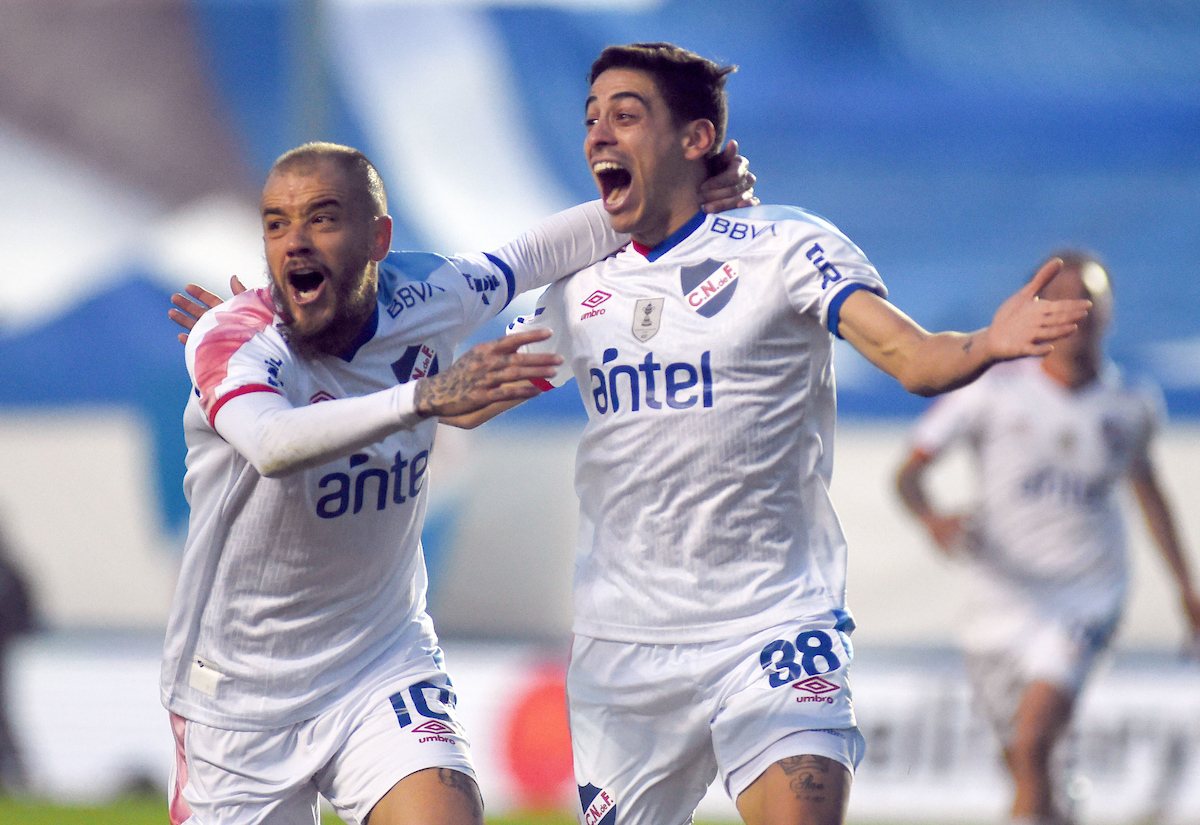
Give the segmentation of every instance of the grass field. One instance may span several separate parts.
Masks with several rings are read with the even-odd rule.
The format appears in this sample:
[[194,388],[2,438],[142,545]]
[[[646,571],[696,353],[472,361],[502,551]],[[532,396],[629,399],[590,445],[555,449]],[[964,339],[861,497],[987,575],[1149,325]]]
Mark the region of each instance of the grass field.
[[[168,821],[165,801],[157,798],[135,797],[117,801],[102,807],[72,807],[52,805],[44,802],[20,801],[0,798],[0,822],[4,825],[165,825]],[[567,814],[551,813],[530,813],[520,817],[488,818],[487,825],[574,825],[574,819]],[[321,825],[342,825],[342,821],[335,816],[327,816]]]

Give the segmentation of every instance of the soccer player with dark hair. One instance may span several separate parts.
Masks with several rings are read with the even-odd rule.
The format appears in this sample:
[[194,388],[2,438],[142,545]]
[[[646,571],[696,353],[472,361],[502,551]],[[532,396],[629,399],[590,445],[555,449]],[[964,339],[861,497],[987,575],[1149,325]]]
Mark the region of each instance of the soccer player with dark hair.
[[[613,227],[633,237],[621,251],[546,290],[535,315],[517,321],[516,330],[551,328],[555,336],[528,349],[559,353],[566,363],[544,389],[576,377],[589,420],[579,445],[575,485],[581,501],[573,643],[567,685],[581,821],[587,825],[685,823],[717,774],[748,824],[842,822],[853,772],[863,753],[847,680],[853,623],[845,601],[845,541],[829,498],[834,418],[832,338],[840,335],[911,391],[932,395],[970,382],[996,361],[1045,352],[1086,313],[1087,301],[1037,301],[1034,294],[1058,268],[1055,261],[999,308],[990,327],[970,334],[926,332],[888,302],[882,281],[863,253],[827,221],[793,207],[765,206],[706,216],[698,192],[725,127],[725,82],[731,70],[668,43],[607,48],[593,66],[585,109],[584,152]],[[507,402],[457,421],[470,427],[516,402]]]
[[[969,596],[968,611],[958,626],[975,700],[995,729],[1016,788],[1011,821],[1028,825],[1056,825],[1070,821],[1061,759],[1052,757],[1067,731],[1080,690],[1116,630],[1127,587],[1128,562],[1118,493],[1126,482],[1131,485],[1152,534],[1177,584],[1184,616],[1193,639],[1200,639],[1200,601],[1149,451],[1163,414],[1158,390],[1126,379],[1104,355],[1102,341],[1111,316],[1113,297],[1107,271],[1093,255],[1072,250],[1058,254],[1064,267],[1038,294],[1045,299],[1089,299],[1093,311],[1046,356],[997,366],[973,384],[939,400],[919,421],[912,435],[912,449],[896,478],[901,499],[927,530],[937,547],[957,561]],[[980,499],[968,515],[943,512],[934,506],[926,490],[926,472],[951,445],[968,445],[979,471]]]

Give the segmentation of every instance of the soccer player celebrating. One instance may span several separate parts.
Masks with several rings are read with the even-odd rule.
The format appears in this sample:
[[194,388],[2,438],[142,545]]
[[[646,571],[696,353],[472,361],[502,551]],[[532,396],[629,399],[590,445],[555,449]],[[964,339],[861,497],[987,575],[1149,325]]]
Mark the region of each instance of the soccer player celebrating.
[[[959,561],[972,599],[960,631],[975,698],[994,726],[1016,789],[1011,821],[1047,825],[1071,820],[1052,753],[1068,727],[1079,691],[1114,632],[1124,599],[1128,577],[1124,530],[1117,496],[1121,481],[1130,481],[1152,534],[1175,578],[1192,639],[1200,639],[1200,603],[1148,450],[1161,416],[1160,398],[1152,389],[1130,385],[1104,357],[1101,341],[1111,314],[1112,294],[1107,274],[1094,256],[1068,251],[1063,269],[1039,291],[1044,299],[1091,299],[1092,313],[1048,355],[996,367],[978,381],[940,400],[920,420],[912,436],[913,449],[897,475],[903,503],[920,519],[939,548]],[[969,516],[938,512],[926,494],[925,473],[955,441],[971,445],[981,475],[980,501]]]
[[[726,127],[725,78],[732,70],[666,43],[606,48],[591,68],[584,150],[614,229],[632,234],[629,247],[546,290],[535,315],[515,323],[516,330],[551,328],[556,335],[542,348],[562,355],[566,364],[544,387],[576,377],[589,418],[576,462],[581,521],[575,584],[575,633],[567,684],[581,820],[586,825],[685,824],[718,771],[748,825],[842,822],[853,771],[863,752],[847,681],[853,623],[845,603],[845,543],[828,495],[834,416],[832,335],[843,337],[914,393],[933,394],[967,383],[996,361],[1044,353],[1086,313],[1087,301],[1037,301],[1034,296],[1059,266],[1053,262],[998,310],[991,326],[971,334],[926,332],[885,300],[885,287],[864,254],[829,223],[797,208],[764,206],[712,216],[700,211],[699,188]],[[469,427],[518,402],[513,400],[457,421]]]
[[[517,353],[519,346],[546,337],[545,331],[478,345],[451,365],[455,347],[524,290],[573,272],[624,244],[595,202],[557,215],[494,253],[453,257],[388,251],[392,232],[384,187],[374,167],[358,150],[331,144],[307,144],[280,156],[269,173],[260,201],[270,288],[248,291],[205,314],[217,297],[190,287],[200,304],[176,295],[172,317],[191,331],[185,353],[195,391],[183,416],[189,452],[184,483],[191,509],[188,537],[167,633],[160,688],[178,744],[170,812],[172,823],[317,823],[319,791],[348,822],[482,825],[482,808],[450,681],[425,606],[426,574],[419,541],[426,504],[426,472],[438,416],[461,414],[536,393],[529,380],[552,377],[558,356]],[[707,184],[717,206],[753,197],[743,160]]]

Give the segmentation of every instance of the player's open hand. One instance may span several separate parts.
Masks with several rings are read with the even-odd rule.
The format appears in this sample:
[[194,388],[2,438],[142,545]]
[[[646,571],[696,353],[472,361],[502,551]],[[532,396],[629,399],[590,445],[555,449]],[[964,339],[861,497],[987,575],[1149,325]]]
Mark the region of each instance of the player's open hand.
[[730,140],[718,157],[717,165],[725,163],[724,171],[710,177],[701,185],[700,194],[704,211],[712,213],[737,208],[759,205],[759,199],[754,196],[753,187],[757,179],[749,170],[749,161],[738,153],[738,146],[736,140]]
[[518,351],[522,346],[549,338],[552,333],[549,329],[538,329],[504,336],[495,340],[476,345],[452,364],[446,372],[418,380],[414,398],[416,410],[422,416],[452,417],[474,412],[497,402],[520,401],[538,395],[540,391],[531,380],[552,378],[563,358],[553,353],[522,353]]
[[[186,344],[188,337],[187,332],[193,328],[197,320],[208,310],[222,303],[224,299],[196,284],[186,284],[185,289],[187,295],[177,293],[172,296],[171,301],[176,307],[168,311],[169,318],[187,331],[177,335],[181,343]],[[230,281],[232,294],[236,295],[247,290],[235,274]]]
[[1062,259],[1054,258],[1042,266],[1032,280],[1003,303],[997,311],[986,333],[988,352],[995,360],[1007,360],[1021,357],[1046,355],[1053,350],[1053,342],[1069,335],[1076,330],[1078,322],[1086,316],[1091,304],[1089,300],[1044,300],[1037,297],[1038,292],[1062,269]]

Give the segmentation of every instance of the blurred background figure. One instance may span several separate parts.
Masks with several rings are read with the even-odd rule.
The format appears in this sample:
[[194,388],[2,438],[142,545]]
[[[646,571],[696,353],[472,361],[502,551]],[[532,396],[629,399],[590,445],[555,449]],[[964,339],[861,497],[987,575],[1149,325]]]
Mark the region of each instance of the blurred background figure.
[[[937,401],[914,427],[911,453],[898,472],[897,487],[904,504],[922,523],[939,549],[960,562],[970,591],[969,614],[960,626],[975,703],[995,728],[1016,788],[1011,821],[1044,825],[1072,820],[1062,789],[1065,770],[1052,754],[1068,728],[1078,693],[1114,634],[1127,591],[1128,563],[1118,495],[1122,482],[1129,481],[1150,531],[1174,577],[1193,641],[1200,635],[1200,603],[1148,450],[1163,418],[1162,404],[1155,388],[1131,384],[1104,355],[1102,341],[1112,313],[1112,290],[1105,268],[1089,253],[1063,252],[1064,268],[1040,293],[1040,298],[1088,298],[1094,302],[1091,314],[1047,356],[996,366],[975,383]],[[970,514],[942,512],[930,501],[925,473],[945,450],[959,440],[970,445],[980,474],[980,500]]]
[[12,642],[22,635],[32,632],[37,624],[29,585],[22,571],[12,559],[5,534],[0,530],[0,794],[19,793],[27,789],[27,775],[24,762],[9,718],[8,661]]

